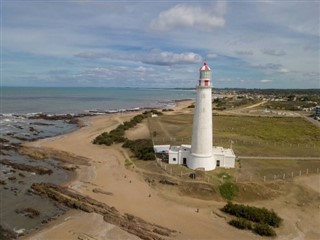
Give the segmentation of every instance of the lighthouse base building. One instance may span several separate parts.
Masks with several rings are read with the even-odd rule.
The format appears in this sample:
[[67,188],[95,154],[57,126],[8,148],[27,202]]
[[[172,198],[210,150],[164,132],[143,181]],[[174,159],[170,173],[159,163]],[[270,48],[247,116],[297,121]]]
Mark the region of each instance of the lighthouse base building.
[[235,167],[235,161],[236,157],[232,149],[214,146],[213,145],[212,116],[212,101],[211,70],[206,63],[200,68],[200,78],[198,82],[196,102],[193,121],[192,144],[190,145],[173,146],[167,145],[156,145],[154,148],[156,153],[168,153],[168,164],[182,164],[192,169],[200,169],[206,171],[214,170],[216,167],[233,168]]

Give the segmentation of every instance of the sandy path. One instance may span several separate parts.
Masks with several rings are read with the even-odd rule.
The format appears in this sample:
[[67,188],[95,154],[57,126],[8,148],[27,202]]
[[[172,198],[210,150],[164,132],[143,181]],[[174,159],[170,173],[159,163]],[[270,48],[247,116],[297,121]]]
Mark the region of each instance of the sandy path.
[[[144,181],[140,175],[124,167],[125,155],[119,151],[117,146],[106,147],[91,144],[91,142],[99,133],[115,128],[119,123],[132,117],[135,113],[120,115],[111,115],[94,117],[85,119],[87,122],[87,126],[69,134],[55,138],[41,140],[35,143],[28,143],[34,146],[40,146],[65,151],[91,159],[91,166],[87,167],[81,167],[78,173],[78,178],[68,186],[97,200],[115,207],[122,213],[126,212],[141,217],[146,220],[181,232],[174,239],[256,239],[256,236],[249,232],[240,231],[229,226],[225,220],[216,216],[211,213],[212,209],[217,207],[217,203],[176,196],[173,202],[162,197]],[[99,221],[100,217],[79,212],[66,222],[62,216],[55,224],[33,235],[30,239],[57,239],[57,236],[63,236],[64,239],[77,239],[82,234],[87,234],[93,238],[100,239],[112,239],[111,234],[108,238],[107,233],[100,235],[101,229],[110,228],[110,224]],[[92,189],[97,187],[114,194],[111,196],[101,194],[93,193]],[[117,239],[131,239],[130,235],[125,235],[121,231],[121,237]],[[195,213],[195,206],[200,207],[200,213]],[[85,228],[79,227],[86,224]],[[118,229],[113,226],[112,229]],[[181,204],[177,204],[178,200]]]

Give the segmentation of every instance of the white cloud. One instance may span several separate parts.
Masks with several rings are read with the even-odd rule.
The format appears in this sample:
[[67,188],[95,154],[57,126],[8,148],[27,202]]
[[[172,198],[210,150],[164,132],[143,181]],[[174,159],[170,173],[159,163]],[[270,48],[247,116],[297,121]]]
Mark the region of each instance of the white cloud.
[[259,81],[262,83],[268,83],[273,81],[274,80],[264,79]]
[[273,56],[277,56],[277,57],[286,55],[286,52],[284,50],[268,49],[263,49],[261,52],[264,54]]
[[145,55],[141,60],[144,63],[158,65],[166,65],[168,66],[178,64],[194,63],[198,63],[202,61],[202,57],[198,54],[192,52],[178,53],[168,52],[166,51],[154,50],[150,53]]
[[281,67],[278,69],[277,68],[277,72],[280,73],[286,73],[290,72],[287,68]]
[[225,23],[224,15],[226,10],[226,2],[218,2],[215,8],[211,9],[205,9],[198,6],[193,6],[185,4],[179,4],[167,10],[160,13],[158,17],[151,22],[150,27],[152,30],[161,32],[165,31],[169,31],[174,29],[185,28],[194,28],[203,31],[209,32],[216,28],[224,27]]

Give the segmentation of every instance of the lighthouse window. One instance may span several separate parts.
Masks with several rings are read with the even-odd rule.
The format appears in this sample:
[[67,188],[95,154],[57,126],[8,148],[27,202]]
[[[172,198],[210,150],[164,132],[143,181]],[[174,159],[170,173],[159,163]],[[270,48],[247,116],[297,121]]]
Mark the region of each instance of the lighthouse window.
[[176,158],[173,158],[173,161],[176,161]]

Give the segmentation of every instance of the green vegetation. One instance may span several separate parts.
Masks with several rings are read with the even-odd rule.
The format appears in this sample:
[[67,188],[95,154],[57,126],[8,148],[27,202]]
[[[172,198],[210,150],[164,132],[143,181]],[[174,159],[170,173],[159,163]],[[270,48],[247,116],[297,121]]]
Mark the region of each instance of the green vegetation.
[[238,107],[257,103],[259,100],[250,99],[244,98],[239,96],[237,99],[229,98],[226,97],[222,98],[217,98],[213,100],[213,109],[218,110],[223,110],[227,109],[234,108]]
[[230,202],[229,202],[222,208],[222,212],[223,211],[234,216],[246,219],[250,221],[257,222],[255,223],[267,224],[274,227],[279,227],[280,224],[282,220],[272,209],[271,211],[265,208],[259,208],[250,206],[246,206],[242,204],[234,204]]
[[125,159],[125,167],[130,167],[133,163],[127,159]]
[[238,186],[234,183],[227,181],[219,186],[219,190],[222,197],[228,200],[232,200],[236,197],[239,190],[238,191]]
[[[271,226],[275,227],[279,227],[282,220],[276,213],[265,208],[260,208],[242,205],[243,204],[235,204],[228,202],[221,210],[225,212],[234,216],[238,217],[237,219],[233,219],[228,222],[231,225],[239,229],[250,230],[262,236],[276,236],[276,232],[274,230]],[[254,224],[251,223],[254,222]]]
[[133,152],[135,157],[142,160],[155,160],[155,155],[152,142],[150,139],[145,139],[129,140],[127,139],[123,145],[121,147],[128,148]]
[[262,236],[276,236],[276,233],[273,228],[272,229],[269,225],[265,224],[257,223],[258,224],[254,224],[253,232],[254,232]]
[[233,219],[228,222],[231,225],[239,229],[246,229],[251,230],[252,228],[252,223],[249,221],[245,219],[241,218],[236,218],[238,219]]
[[114,143],[120,143],[124,142],[128,139],[124,137],[125,131],[136,126],[137,124],[142,122],[145,118],[149,117],[152,114],[162,115],[162,113],[156,110],[152,110],[150,111],[146,111],[143,113],[134,117],[129,121],[127,121],[122,124],[121,124],[115,129],[109,132],[105,132],[96,137],[93,141],[94,144],[105,145],[109,146],[113,144]]
[[[214,144],[229,148],[231,140],[233,141],[233,148],[236,154],[242,156],[268,156],[317,157],[320,155],[320,129],[311,123],[302,118],[294,117],[271,117],[237,116],[214,116],[213,117],[213,124]],[[154,138],[155,144],[191,144],[193,114],[178,114],[176,115],[166,115],[150,119],[150,128],[151,132],[156,130],[158,135]]]
[[227,173],[223,172],[221,172],[217,174],[217,177],[222,178],[224,180],[231,181],[232,180],[232,176]]
[[[124,137],[125,131],[136,126],[137,124],[142,122],[146,118],[153,114],[162,115],[162,113],[155,110],[150,110],[152,111],[147,111],[141,114],[134,117],[129,121],[127,121],[120,125],[115,129],[109,132],[105,132],[96,137],[93,141],[93,144],[105,145],[109,146],[115,143],[124,143],[123,146],[125,148],[129,148],[133,152],[135,157],[142,160],[155,160],[155,155],[152,142],[150,139],[146,139],[130,140]],[[130,166],[132,163],[129,161],[124,163],[126,167]]]
[[303,109],[304,108],[309,108],[314,107],[318,104],[315,102],[297,100],[299,101],[270,101],[264,105],[266,108],[271,109],[282,110],[299,111]]

